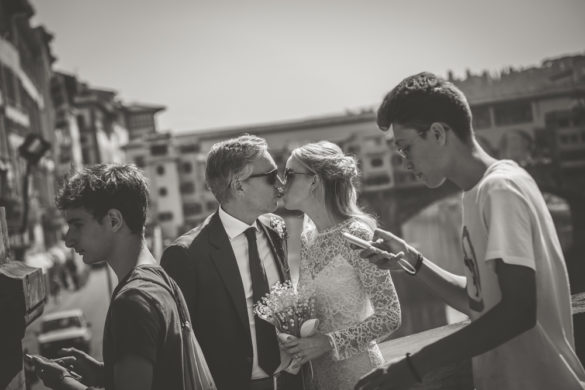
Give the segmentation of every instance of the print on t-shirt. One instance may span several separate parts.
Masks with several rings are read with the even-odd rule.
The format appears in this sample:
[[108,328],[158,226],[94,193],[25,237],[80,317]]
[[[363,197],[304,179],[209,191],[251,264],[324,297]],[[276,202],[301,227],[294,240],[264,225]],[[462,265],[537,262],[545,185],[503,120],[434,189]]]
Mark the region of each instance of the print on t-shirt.
[[481,283],[478,268],[477,260],[467,227],[464,225],[462,235],[462,246],[464,258],[464,263],[472,277],[467,279],[467,288],[466,288],[468,295],[470,308],[475,311],[480,312],[483,310],[484,306],[483,298],[481,292]]

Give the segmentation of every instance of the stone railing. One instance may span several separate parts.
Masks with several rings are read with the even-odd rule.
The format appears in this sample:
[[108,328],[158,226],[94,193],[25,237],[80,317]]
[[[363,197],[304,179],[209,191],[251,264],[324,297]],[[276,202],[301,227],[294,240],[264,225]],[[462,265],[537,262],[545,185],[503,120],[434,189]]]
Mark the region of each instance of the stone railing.
[[[388,361],[405,356],[406,352],[415,352],[428,345],[451,334],[469,324],[469,320],[432,329],[400,338],[387,341],[380,345],[384,358]],[[460,363],[445,367],[429,373],[423,379],[423,383],[410,389],[417,390],[437,390],[441,389],[450,390],[474,390],[471,366],[471,361],[460,362]],[[582,364],[585,364],[585,346],[583,342],[585,326],[585,293],[580,293],[572,296],[572,309],[574,322],[575,340],[577,352]]]

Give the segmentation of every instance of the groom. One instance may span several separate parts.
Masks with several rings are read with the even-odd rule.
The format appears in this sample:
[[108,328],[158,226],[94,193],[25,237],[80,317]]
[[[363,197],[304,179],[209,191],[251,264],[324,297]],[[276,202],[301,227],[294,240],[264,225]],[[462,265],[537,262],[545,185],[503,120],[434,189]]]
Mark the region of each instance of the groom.
[[278,171],[264,139],[251,135],[244,135],[237,138],[216,143],[207,156],[206,181],[221,207],[201,224],[180,237],[162,253],[161,266],[174,278],[182,290],[189,308],[194,330],[219,390],[265,390],[296,389],[299,378],[284,374],[275,376],[274,372],[280,362],[280,355],[274,327],[254,316],[253,305],[274,283],[289,280],[284,222],[280,217],[272,214],[262,215],[275,211],[280,193]]

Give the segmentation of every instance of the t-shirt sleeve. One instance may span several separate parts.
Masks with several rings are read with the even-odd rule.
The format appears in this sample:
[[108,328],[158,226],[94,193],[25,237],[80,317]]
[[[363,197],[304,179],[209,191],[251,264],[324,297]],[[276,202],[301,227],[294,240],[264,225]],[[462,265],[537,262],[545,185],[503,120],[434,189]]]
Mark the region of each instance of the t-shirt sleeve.
[[130,290],[125,292],[116,298],[112,303],[111,324],[112,328],[114,356],[117,360],[127,355],[137,355],[142,357],[153,363],[156,361],[157,347],[160,343],[162,331],[162,320],[160,311],[156,304],[148,299],[137,291]]
[[490,190],[487,195],[483,214],[487,225],[488,233],[485,260],[503,259],[504,263],[525,266],[535,270],[535,263],[531,216],[531,212],[526,199],[519,193],[511,188],[496,188]]

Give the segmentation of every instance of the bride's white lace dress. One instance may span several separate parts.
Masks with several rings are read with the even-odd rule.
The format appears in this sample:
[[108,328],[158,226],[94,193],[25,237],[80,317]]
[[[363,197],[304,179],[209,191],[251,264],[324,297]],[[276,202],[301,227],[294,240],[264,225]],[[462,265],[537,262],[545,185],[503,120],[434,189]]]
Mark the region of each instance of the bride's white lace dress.
[[329,336],[335,346],[333,351],[313,360],[314,386],[317,390],[333,390],[352,389],[361,376],[384,362],[376,341],[386,336],[399,327],[401,319],[401,313],[398,298],[389,271],[381,270],[366,260],[359,257],[359,250],[352,249],[342,236],[341,232],[347,232],[369,241],[373,235],[371,227],[356,219],[350,219],[318,233],[312,222],[306,223],[301,238],[301,252],[299,285],[310,285],[315,291],[317,316],[320,321],[318,331]]

